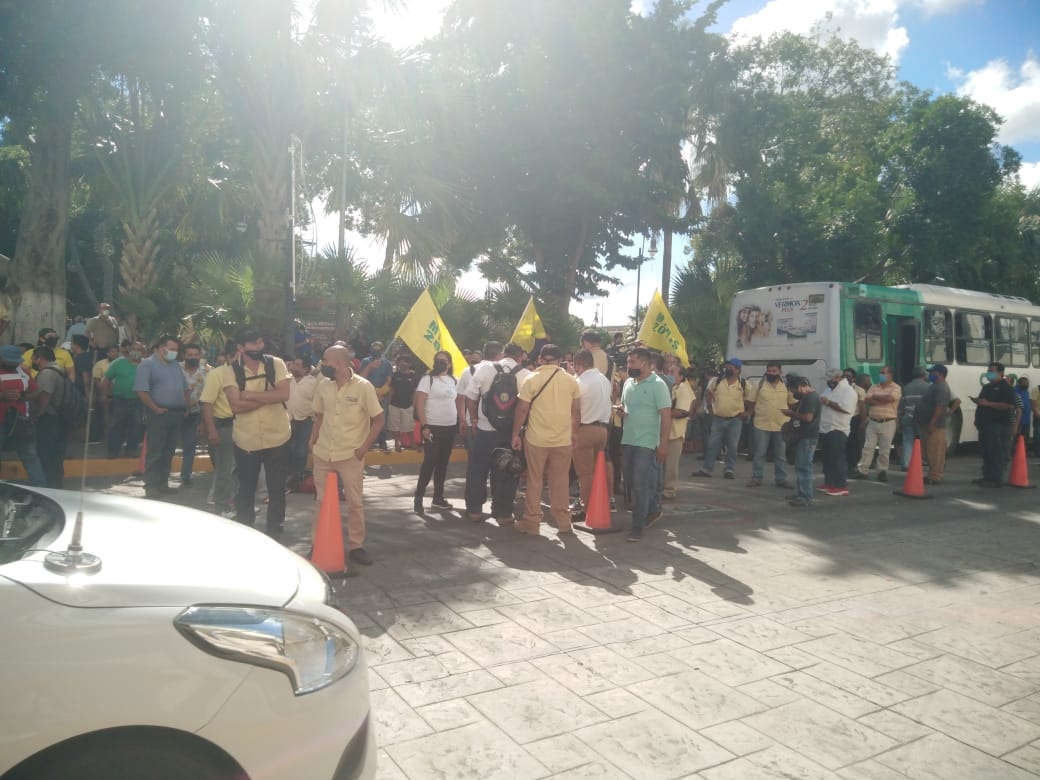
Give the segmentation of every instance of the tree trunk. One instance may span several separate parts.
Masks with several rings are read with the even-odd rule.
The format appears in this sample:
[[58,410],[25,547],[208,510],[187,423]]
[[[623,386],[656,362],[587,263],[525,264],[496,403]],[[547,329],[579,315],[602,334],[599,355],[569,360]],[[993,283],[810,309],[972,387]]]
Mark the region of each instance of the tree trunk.
[[65,255],[68,232],[68,212],[69,208],[68,175],[72,122],[75,111],[75,101],[67,100],[34,130],[35,140],[30,150],[31,162],[27,194],[21,217],[9,289],[14,309],[10,336],[14,344],[23,341],[36,342],[38,330],[43,327],[50,327],[62,333],[65,329],[66,301]]

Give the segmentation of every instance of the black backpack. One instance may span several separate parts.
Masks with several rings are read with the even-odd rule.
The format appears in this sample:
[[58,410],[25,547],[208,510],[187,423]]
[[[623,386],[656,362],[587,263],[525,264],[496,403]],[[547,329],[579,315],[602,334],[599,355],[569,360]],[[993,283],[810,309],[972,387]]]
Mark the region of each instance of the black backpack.
[[86,399],[75,383],[71,381],[62,369],[52,365],[47,365],[42,370],[52,370],[62,378],[62,390],[59,401],[52,406],[60,422],[69,426],[76,426],[81,424],[85,419],[87,412]]
[[487,393],[483,395],[481,402],[484,415],[493,428],[498,431],[512,431],[512,428],[518,396],[518,387],[515,374],[495,363],[496,374]]
[[[265,389],[275,386],[275,372],[273,358],[271,355],[263,354],[263,361],[265,380]],[[241,361],[237,360],[232,363],[232,369],[234,373],[237,385],[240,391],[245,391],[246,380],[245,369]]]

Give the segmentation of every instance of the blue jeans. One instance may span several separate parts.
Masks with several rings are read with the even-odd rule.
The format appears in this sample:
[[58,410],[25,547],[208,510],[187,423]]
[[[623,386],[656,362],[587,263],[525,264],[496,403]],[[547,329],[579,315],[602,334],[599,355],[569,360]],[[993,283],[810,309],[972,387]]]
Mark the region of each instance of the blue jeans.
[[29,484],[35,486],[46,486],[47,481],[42,464],[37,452],[35,434],[35,425],[25,434],[18,436],[10,435],[6,424],[0,424],[0,451],[15,450],[27,474]]
[[488,483],[490,475],[491,499],[491,515],[496,518],[513,517],[518,477],[500,472],[492,461],[491,452],[498,447],[511,448],[511,436],[509,432],[477,430],[470,441],[469,447],[465,494],[466,511],[471,514],[481,513],[488,496]]
[[810,504],[813,494],[813,456],[817,442],[815,439],[801,439],[794,443],[794,464],[797,477],[797,487],[794,500]]
[[712,473],[717,457],[723,445],[726,446],[724,469],[726,473],[735,473],[738,443],[743,426],[743,421],[740,417],[726,418],[715,416],[712,422],[711,432],[701,471],[708,474]]
[[624,474],[626,483],[631,486],[632,516],[632,530],[643,529],[648,514],[660,511],[660,488],[663,483],[663,469],[656,456],[656,450],[632,445],[622,445],[622,451]]
[[848,464],[846,455],[847,439],[847,434],[839,430],[833,430],[821,435],[819,442],[821,451],[825,485],[840,488],[847,488]]
[[786,444],[783,439],[780,431],[765,431],[755,427],[753,431],[753,452],[752,479],[762,481],[767,451],[772,446],[774,460],[774,477],[777,484],[786,482],[787,478]]
[[902,422],[902,464],[904,469],[908,468],[911,460],[914,440],[919,437],[919,432],[917,426],[912,422]]

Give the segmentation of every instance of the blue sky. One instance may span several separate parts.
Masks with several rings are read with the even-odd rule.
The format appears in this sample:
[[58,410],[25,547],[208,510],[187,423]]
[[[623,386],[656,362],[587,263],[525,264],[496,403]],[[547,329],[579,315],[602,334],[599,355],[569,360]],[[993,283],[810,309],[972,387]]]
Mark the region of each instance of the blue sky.
[[[1006,120],[998,140],[1017,149],[1023,156],[1021,179],[1028,187],[1040,186],[1040,0],[731,0],[719,11],[716,31],[738,38],[787,31],[809,33],[817,23],[866,47],[889,55],[898,68],[898,78],[935,92],[963,95],[992,107]],[[411,0],[405,13],[377,17],[377,31],[394,46],[405,47],[437,33],[447,0]],[[571,312],[591,324],[597,312],[608,311],[607,325],[622,324],[627,312],[633,312],[637,298],[635,271],[622,275],[620,286],[608,297],[572,304]],[[644,264],[637,299],[645,305],[661,282],[661,254]],[[483,283],[477,273],[465,274],[462,284],[482,293]],[[360,245],[361,253],[382,259],[381,248]],[[632,7],[637,13],[652,5],[654,0],[633,0]],[[681,243],[676,243],[673,264],[682,265]],[[694,13],[708,4],[702,0]]]

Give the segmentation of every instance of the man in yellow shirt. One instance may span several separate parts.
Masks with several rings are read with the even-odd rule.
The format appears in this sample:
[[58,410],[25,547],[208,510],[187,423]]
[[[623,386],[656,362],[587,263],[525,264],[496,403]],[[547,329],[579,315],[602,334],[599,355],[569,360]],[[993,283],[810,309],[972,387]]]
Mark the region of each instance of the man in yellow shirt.
[[214,511],[225,517],[235,517],[235,512],[232,503],[237,487],[234,469],[234,451],[233,432],[234,416],[223,388],[235,381],[233,370],[229,364],[237,357],[238,349],[230,340],[225,349],[225,361],[212,369],[206,376],[199,401],[210,450],[214,474],[208,501],[216,506]]
[[[70,380],[75,381],[75,373],[73,357],[69,351],[58,346],[59,334],[52,328],[43,328],[39,330],[37,346],[46,346],[51,348],[55,356],[55,364],[64,371]],[[22,368],[28,372],[34,378],[37,372],[33,365],[33,347],[24,351],[23,355]]]
[[[324,351],[321,370],[323,375],[315,389],[312,404],[314,419],[310,442],[313,459],[313,473],[319,504],[324,494],[325,481],[330,474],[338,473],[344,493],[347,515],[348,557],[352,562],[369,566],[373,561],[363,546],[365,535],[365,520],[363,502],[363,476],[364,458],[382,429],[384,420],[382,407],[373,384],[352,370],[351,363],[354,355],[344,346],[333,346]],[[318,528],[316,514],[311,538]]]
[[756,387],[748,387],[746,409],[754,413],[753,432],[753,459],[751,480],[747,484],[748,488],[762,486],[767,450],[772,446],[774,461],[774,479],[777,487],[790,488],[787,479],[786,444],[781,437],[781,429],[787,418],[781,410],[793,408],[798,402],[782,380],[781,365],[778,361],[768,361],[763,377]]
[[705,402],[711,405],[713,416],[710,436],[701,468],[692,473],[691,477],[710,478],[718,455],[724,444],[726,448],[724,470],[724,478],[734,479],[738,444],[743,425],[748,416],[745,407],[745,391],[746,383],[741,377],[742,361],[738,358],[731,358],[724,364],[722,376],[710,383],[705,394]]
[[[563,351],[555,345],[547,344],[539,352],[540,366],[520,385],[513,428],[512,449],[518,450],[523,447],[527,463],[524,519],[517,526],[517,531],[539,536],[543,514],[541,503],[543,480],[548,477],[550,509],[560,534],[573,533],[568,499],[571,456],[580,422],[580,388],[577,380],[560,366]],[[528,427],[522,440],[520,432],[526,422]]]
[[261,466],[265,471],[268,496],[266,531],[273,539],[281,538],[285,514],[285,490],[288,462],[289,418],[285,405],[289,397],[289,376],[285,363],[280,358],[264,354],[264,339],[258,330],[246,329],[235,339],[239,357],[228,365],[231,374],[223,373],[225,384],[223,389],[235,418],[232,428],[238,488],[235,499],[236,521],[252,526],[255,522],[256,512],[254,502]]

